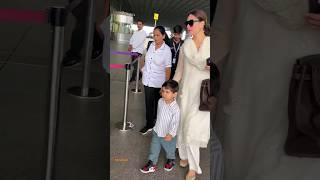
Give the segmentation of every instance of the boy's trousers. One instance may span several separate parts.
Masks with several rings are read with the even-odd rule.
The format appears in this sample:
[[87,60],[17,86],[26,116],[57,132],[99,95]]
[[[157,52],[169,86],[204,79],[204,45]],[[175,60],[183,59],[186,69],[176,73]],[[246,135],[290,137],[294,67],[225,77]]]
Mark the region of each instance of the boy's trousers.
[[165,141],[163,137],[158,137],[155,131],[152,131],[153,136],[152,138],[150,150],[149,158],[155,165],[158,161],[159,154],[162,146],[165,151],[167,160],[168,159],[175,159],[176,144],[176,140],[177,140],[176,136],[170,141]]

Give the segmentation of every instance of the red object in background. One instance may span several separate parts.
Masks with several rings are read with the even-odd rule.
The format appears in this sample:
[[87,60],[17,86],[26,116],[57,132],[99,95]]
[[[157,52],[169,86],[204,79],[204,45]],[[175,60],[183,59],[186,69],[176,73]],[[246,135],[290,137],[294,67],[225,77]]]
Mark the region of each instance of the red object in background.
[[110,69],[123,69],[125,67],[124,64],[110,64]]
[[0,9],[0,21],[15,22],[26,22],[39,23],[43,23],[47,22],[47,18],[45,12],[43,11],[30,11],[24,10],[6,9]]

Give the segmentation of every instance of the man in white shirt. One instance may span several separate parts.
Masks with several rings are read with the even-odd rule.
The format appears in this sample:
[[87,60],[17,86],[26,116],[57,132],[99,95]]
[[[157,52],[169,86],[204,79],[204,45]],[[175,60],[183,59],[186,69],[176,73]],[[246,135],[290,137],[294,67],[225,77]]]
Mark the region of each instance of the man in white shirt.
[[[139,56],[133,55],[132,56],[132,60],[133,62],[136,58],[141,56],[144,50],[144,42],[147,36],[147,34],[143,29],[144,24],[142,20],[138,19],[137,22],[138,31],[134,32],[134,33],[130,39],[129,45],[128,47],[128,51],[139,54],[137,55]],[[137,71],[137,62],[133,64],[134,68],[130,81],[131,82],[135,80]],[[139,71],[139,79],[141,78],[141,74]]]

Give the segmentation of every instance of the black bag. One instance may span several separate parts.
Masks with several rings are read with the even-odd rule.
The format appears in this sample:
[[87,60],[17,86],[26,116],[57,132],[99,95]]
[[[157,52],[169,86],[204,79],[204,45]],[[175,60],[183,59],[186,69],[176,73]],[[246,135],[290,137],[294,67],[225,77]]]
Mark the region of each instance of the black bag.
[[320,54],[303,57],[298,59],[293,69],[290,85],[289,93],[288,108],[289,122],[288,133],[285,145],[285,151],[288,155],[302,157],[320,157]]
[[210,111],[214,112],[216,110],[217,98],[216,99],[219,90],[220,84],[220,74],[218,69],[216,65],[215,64],[211,64],[210,66],[211,73],[211,77],[210,79],[206,79],[202,81],[200,89],[200,101],[199,110],[202,111]]

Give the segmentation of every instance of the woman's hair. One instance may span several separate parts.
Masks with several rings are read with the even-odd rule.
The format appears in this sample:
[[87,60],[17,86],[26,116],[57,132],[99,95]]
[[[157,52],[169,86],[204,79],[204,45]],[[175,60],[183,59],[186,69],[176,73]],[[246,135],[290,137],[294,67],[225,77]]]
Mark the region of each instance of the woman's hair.
[[205,23],[204,28],[204,32],[206,36],[209,36],[210,34],[210,26],[208,25],[208,21],[206,13],[202,10],[198,9],[194,10],[193,10],[188,13],[187,16],[191,15],[189,14],[193,15],[199,19],[199,21],[204,21]]
[[165,28],[162,26],[157,26],[153,29],[155,30],[158,29],[159,30],[161,34],[165,36],[164,41],[168,46],[170,41],[170,40],[166,32],[165,33]]

